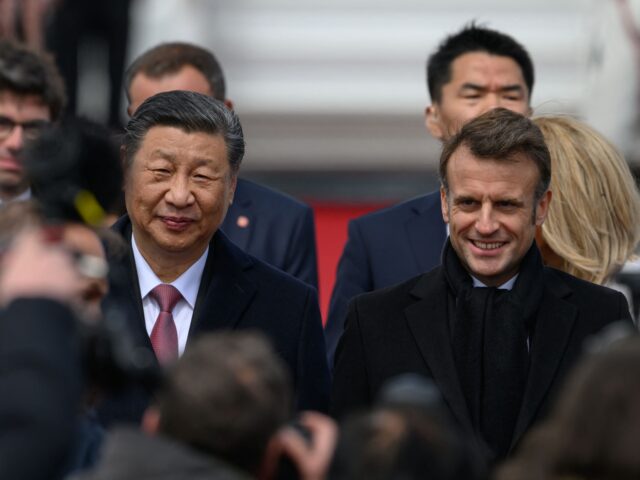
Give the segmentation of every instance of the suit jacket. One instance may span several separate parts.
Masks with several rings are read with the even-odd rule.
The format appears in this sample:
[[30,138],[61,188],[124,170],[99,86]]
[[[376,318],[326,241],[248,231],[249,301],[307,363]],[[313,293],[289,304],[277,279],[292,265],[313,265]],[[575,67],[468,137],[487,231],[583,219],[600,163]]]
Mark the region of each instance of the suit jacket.
[[331,299],[325,331],[329,366],[333,367],[333,359],[338,341],[344,329],[344,323],[349,302],[357,295],[393,285],[430,270],[440,264],[440,256],[446,237],[446,227],[442,217],[440,203],[440,193],[436,191],[389,208],[363,216],[350,222],[348,229],[348,239],[339,262],[335,284]]
[[289,196],[247,180],[238,178],[234,201],[228,211],[221,228],[230,240],[247,253],[299,279],[317,289],[318,281],[314,219],[312,208]]
[[[411,372],[431,377],[439,388],[450,411],[462,429],[477,438],[458,377],[451,343],[447,313],[447,301],[448,287],[442,268],[438,268],[396,286],[359,296],[350,305],[345,331],[337,350],[330,409],[333,415],[340,416],[356,408],[371,404],[384,382],[399,374]],[[565,273],[545,267],[543,296],[537,313],[535,329],[530,342],[530,367],[524,396],[512,439],[511,449],[532,424],[545,415],[564,378],[579,357],[584,339],[600,330],[609,323],[622,319],[631,322],[627,303],[622,293],[580,280]]]
[[[289,368],[295,392],[295,404],[298,409],[327,410],[330,383],[329,372],[326,362],[322,326],[315,289],[243,252],[219,231],[212,238],[192,318],[187,344],[200,334],[223,329],[256,329],[266,334],[273,344],[275,350]],[[128,253],[119,259],[111,261],[114,272],[124,272],[115,283],[109,295],[111,301],[119,301],[129,318],[133,342],[138,348],[153,349],[146,330],[139,286],[134,260],[130,250],[131,226],[129,218],[125,214],[112,228],[123,235],[129,245]]]

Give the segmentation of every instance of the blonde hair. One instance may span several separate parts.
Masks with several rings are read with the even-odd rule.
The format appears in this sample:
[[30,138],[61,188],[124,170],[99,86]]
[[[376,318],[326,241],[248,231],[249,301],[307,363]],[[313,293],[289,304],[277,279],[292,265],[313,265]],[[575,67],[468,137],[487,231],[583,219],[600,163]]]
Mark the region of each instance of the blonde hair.
[[542,226],[542,236],[549,248],[561,258],[561,269],[577,277],[599,284],[605,283],[632,255],[640,239],[640,195],[631,171],[621,154],[599,133],[585,124],[567,116],[549,116],[534,118],[534,123],[541,129],[550,152],[552,167],[551,187],[553,194],[547,218]]

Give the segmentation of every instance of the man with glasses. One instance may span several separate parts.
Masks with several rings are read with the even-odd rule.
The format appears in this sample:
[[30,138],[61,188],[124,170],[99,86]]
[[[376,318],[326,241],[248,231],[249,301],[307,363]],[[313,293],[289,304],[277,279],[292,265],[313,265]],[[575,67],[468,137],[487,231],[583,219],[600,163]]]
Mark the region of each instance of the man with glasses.
[[41,130],[59,118],[66,102],[63,82],[51,58],[44,54],[31,50],[25,46],[11,41],[0,40],[0,206],[7,202],[31,198],[31,191],[20,158],[25,143],[38,136]]

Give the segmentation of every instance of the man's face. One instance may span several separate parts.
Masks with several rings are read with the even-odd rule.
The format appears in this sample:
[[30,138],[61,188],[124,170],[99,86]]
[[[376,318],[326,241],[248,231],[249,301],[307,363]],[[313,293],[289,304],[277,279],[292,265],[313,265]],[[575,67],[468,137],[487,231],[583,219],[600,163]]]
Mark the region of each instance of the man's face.
[[519,65],[510,57],[491,55],[484,52],[470,52],[457,57],[451,64],[451,80],[442,87],[441,99],[439,103],[434,103],[426,109],[426,127],[434,137],[445,140],[457,133],[465,123],[494,108],[502,107],[524,115],[530,115],[529,94]]
[[130,104],[128,108],[128,112],[130,117],[146,99],[156,94],[169,91],[180,90],[185,90],[203,94],[209,96],[213,96],[209,83],[203,74],[194,67],[187,65],[176,72],[156,78],[149,77],[143,73],[138,73],[132,80],[129,91]]
[[222,222],[235,191],[236,177],[228,163],[227,150],[223,137],[200,132],[187,133],[177,127],[157,126],[149,130],[126,173],[125,190],[126,207],[131,219],[137,245],[150,264],[172,256],[179,260],[195,261],[204,251],[210,240]]
[[[24,171],[19,156],[26,141],[35,136],[41,128],[43,124],[51,122],[50,109],[43,104],[39,96],[31,95],[18,95],[6,90],[0,93],[0,131],[7,130],[6,134],[0,133],[0,198],[9,199],[25,191],[28,186]],[[20,124],[14,126],[11,131],[11,122]]]
[[498,161],[490,159],[477,159],[464,144],[454,152],[448,161],[447,176],[449,187],[449,197],[441,188],[441,199],[443,218],[449,225],[452,246],[468,272],[487,286],[498,286],[506,282],[518,272],[521,261],[533,242],[537,225],[543,225],[552,193],[548,190],[537,203],[534,199],[535,188],[539,180],[539,171],[534,161],[522,154],[515,155],[513,161]]

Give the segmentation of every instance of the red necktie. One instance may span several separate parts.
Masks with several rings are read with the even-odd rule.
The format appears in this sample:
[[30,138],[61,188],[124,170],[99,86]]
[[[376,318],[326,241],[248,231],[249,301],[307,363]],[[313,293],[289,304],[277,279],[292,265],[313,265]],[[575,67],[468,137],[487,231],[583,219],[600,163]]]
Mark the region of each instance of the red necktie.
[[174,286],[166,284],[160,284],[151,291],[150,295],[158,304],[161,310],[157,318],[151,333],[150,338],[156,356],[160,364],[164,365],[178,358],[178,345],[177,332],[172,313],[172,311],[176,304],[182,297],[180,293]]

